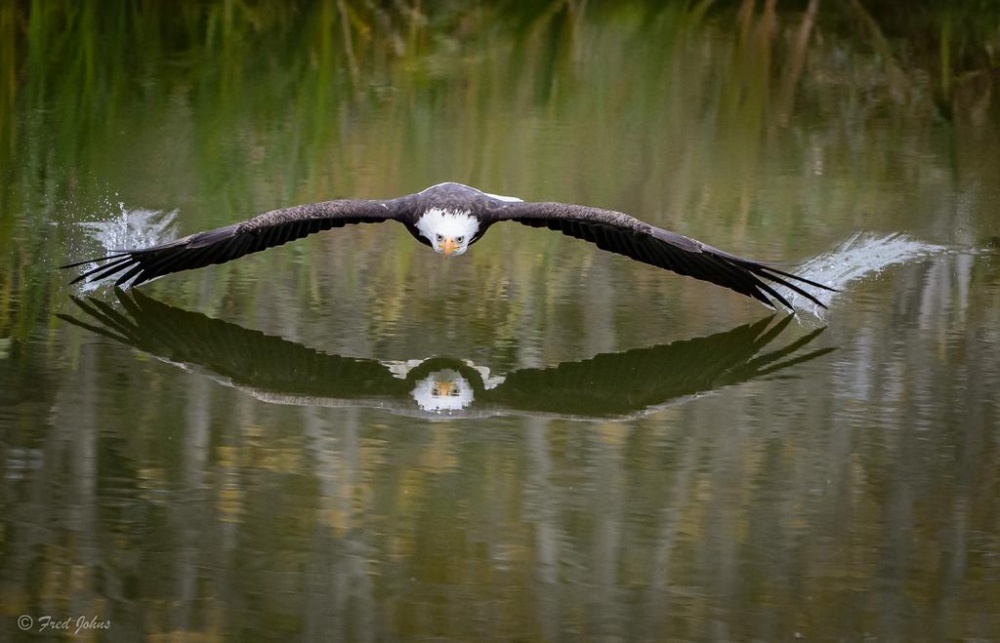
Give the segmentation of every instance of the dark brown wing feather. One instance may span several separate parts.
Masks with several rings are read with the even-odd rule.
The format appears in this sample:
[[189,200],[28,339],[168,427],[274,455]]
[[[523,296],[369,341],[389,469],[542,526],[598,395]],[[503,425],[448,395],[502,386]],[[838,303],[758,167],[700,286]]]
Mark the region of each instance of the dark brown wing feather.
[[485,216],[492,222],[508,220],[534,227],[545,227],[595,244],[601,249],[623,255],[639,261],[722,286],[761,301],[773,308],[775,300],[790,309],[791,305],[769,282],[783,286],[803,296],[818,306],[825,307],[822,302],[795,282],[830,291],[829,287],[755,261],[735,256],[691,238],[653,226],[620,212],[569,204],[520,202],[501,204]]
[[127,250],[100,258],[69,264],[61,268],[70,268],[94,262],[106,262],[79,275],[72,283],[84,280],[91,281],[117,275],[116,286],[131,281],[130,285],[135,286],[166,274],[222,263],[289,242],[317,232],[350,224],[380,222],[405,216],[410,213],[403,198],[390,201],[339,200],[296,206],[267,212],[241,223],[198,233],[144,249]]

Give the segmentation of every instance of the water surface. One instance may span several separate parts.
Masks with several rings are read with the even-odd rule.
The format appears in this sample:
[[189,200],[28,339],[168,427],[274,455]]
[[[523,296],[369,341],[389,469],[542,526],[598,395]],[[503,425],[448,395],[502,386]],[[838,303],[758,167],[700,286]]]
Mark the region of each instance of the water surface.
[[[111,629],[90,634],[118,641],[164,634],[246,639],[657,640],[1000,638],[1000,272],[992,239],[1000,237],[1000,159],[996,105],[981,97],[967,109],[957,91],[952,120],[945,120],[918,77],[900,77],[861,44],[827,31],[796,52],[802,15],[781,16],[769,41],[756,20],[632,8],[487,28],[475,23],[433,39],[423,30],[396,55],[361,39],[346,48],[336,16],[272,17],[227,39],[167,39],[110,60],[121,42],[111,37],[91,68],[56,73],[30,54],[13,103],[0,200],[0,466],[3,472],[0,560],[5,631],[18,636],[17,616],[102,619]],[[622,210],[736,253],[801,271],[842,288],[823,313],[784,317],[720,288],[665,273],[545,231],[497,226],[465,256],[446,260],[415,243],[400,225],[368,226],[321,235],[227,265],[166,277],[132,294],[74,286],[56,266],[100,253],[117,239],[162,238],[227,224],[282,205],[344,197],[392,197],[449,179],[525,199],[574,201]],[[462,384],[472,397],[453,409],[421,405],[414,390]]]

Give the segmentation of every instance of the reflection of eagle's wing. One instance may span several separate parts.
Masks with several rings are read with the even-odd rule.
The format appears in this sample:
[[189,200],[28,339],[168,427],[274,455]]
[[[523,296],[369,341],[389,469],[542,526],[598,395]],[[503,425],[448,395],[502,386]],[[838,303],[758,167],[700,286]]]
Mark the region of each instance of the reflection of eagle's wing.
[[[319,397],[347,400],[375,401],[403,397],[408,391],[407,384],[390,373],[389,369],[376,360],[345,357],[323,353],[284,339],[244,328],[238,325],[164,304],[136,290],[128,291],[116,290],[117,297],[127,314],[97,299],[80,300],[74,297],[74,302],[100,326],[82,322],[66,315],[58,315],[65,320],[172,362],[202,366],[265,399],[283,396],[306,398]],[[289,402],[294,400],[271,399]]]
[[587,360],[563,363],[549,368],[519,370],[507,375],[502,384],[483,394],[484,401],[508,409],[535,413],[584,416],[626,416],[663,405],[674,399],[697,394],[761,377],[830,352],[833,348],[820,349],[801,355],[794,355],[824,330],[818,329],[783,347],[772,347],[767,353],[763,352],[786,328],[792,319],[789,315],[772,326],[770,318],[710,336],[614,354],[601,354]]

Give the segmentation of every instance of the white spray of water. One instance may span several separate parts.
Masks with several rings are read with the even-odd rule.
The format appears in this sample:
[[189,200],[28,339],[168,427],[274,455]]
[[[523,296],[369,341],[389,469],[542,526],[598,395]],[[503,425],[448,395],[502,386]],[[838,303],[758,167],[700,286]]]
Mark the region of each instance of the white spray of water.
[[[856,233],[831,251],[818,256],[799,267],[794,272],[810,280],[830,286],[840,292],[823,291],[806,286],[815,296],[827,306],[846,289],[851,282],[877,274],[891,266],[950,251],[950,247],[917,241],[899,233],[886,235]],[[799,310],[809,313],[822,320],[826,311],[786,288],[778,287],[779,291]]]
[[[175,238],[174,222],[177,214],[176,210],[167,212],[142,208],[128,209],[123,203],[119,203],[120,215],[104,221],[84,222],[79,224],[87,233],[92,238],[100,244],[105,254],[114,254],[130,249],[149,247]],[[90,282],[81,285],[81,291],[88,292],[100,287],[98,283]],[[90,263],[85,270],[97,265]]]

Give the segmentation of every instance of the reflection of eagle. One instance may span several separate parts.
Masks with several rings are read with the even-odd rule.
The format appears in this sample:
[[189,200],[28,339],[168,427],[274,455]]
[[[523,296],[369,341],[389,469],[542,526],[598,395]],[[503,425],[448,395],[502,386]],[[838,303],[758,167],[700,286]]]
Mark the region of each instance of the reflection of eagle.
[[417,240],[446,255],[460,255],[483,236],[492,224],[511,220],[531,227],[547,228],[596,244],[599,248],[684,275],[715,283],[773,306],[775,301],[792,308],[769,281],[794,291],[818,305],[824,304],[793,281],[829,291],[829,287],[748,259],[741,258],[682,235],[649,225],[627,214],[592,207],[552,202],[524,202],[516,198],[493,195],[458,183],[443,183],[414,194],[387,200],[344,199],[290,207],[261,214],[246,221],[142,249],[126,250],[98,259],[70,264],[66,268],[101,260],[108,263],[86,270],[73,282],[117,276],[116,285],[136,285],[170,273],[222,263],[328,229],[353,224],[395,221],[402,223]]
[[205,367],[218,380],[248,392],[262,400],[284,404],[372,407],[439,417],[463,417],[510,413],[576,418],[623,417],[650,411],[676,399],[763,377],[827,353],[833,349],[802,350],[822,332],[821,328],[779,347],[773,345],[792,320],[790,315],[772,324],[772,317],[706,337],[589,358],[542,368],[523,368],[501,376],[472,361],[443,357],[393,362],[326,354],[274,336],[161,303],[137,291],[115,291],[125,313],[99,299],[73,299],[87,317],[82,321],[63,314],[60,318],[177,364]]

